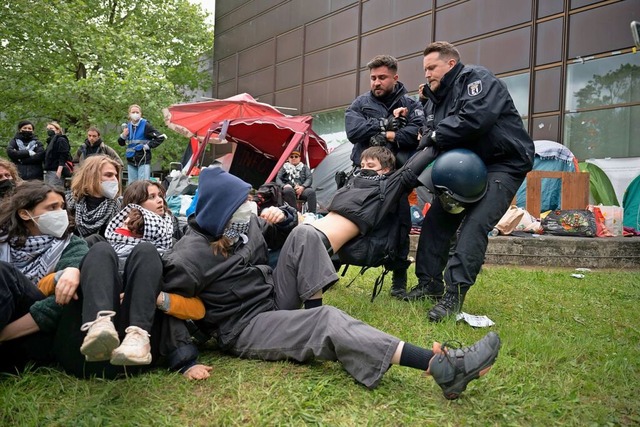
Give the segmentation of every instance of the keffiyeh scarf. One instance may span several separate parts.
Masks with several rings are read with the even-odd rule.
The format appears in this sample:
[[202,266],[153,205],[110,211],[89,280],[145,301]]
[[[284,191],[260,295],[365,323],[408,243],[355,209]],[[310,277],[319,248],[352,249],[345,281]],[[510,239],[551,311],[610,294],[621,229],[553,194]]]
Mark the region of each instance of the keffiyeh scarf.
[[99,206],[92,210],[88,209],[85,199],[81,198],[75,205],[75,225],[77,230],[81,236],[85,237],[96,233],[113,218],[120,208],[120,203],[118,199],[110,199],[106,198],[101,202]]
[[247,231],[248,233],[250,223],[248,222],[243,223],[235,222],[231,222],[228,226],[223,233],[224,236],[230,239],[235,243],[238,239],[238,238],[242,237],[245,242],[247,241]]
[[[153,244],[161,255],[173,246],[173,225],[171,214],[166,213],[163,217],[136,204],[129,204],[117,214],[109,223],[105,232],[105,237],[112,246],[120,259],[120,266],[122,270],[126,259],[136,245],[142,242],[149,242]],[[144,222],[144,229],[142,238],[126,236],[115,231],[120,227],[125,227],[124,223],[132,209],[139,209],[143,216]]]
[[2,243],[0,251],[0,260],[10,263],[20,270],[35,286],[46,275],[55,271],[55,267],[60,259],[63,252],[66,247],[70,242],[71,236],[64,239],[59,239],[52,236],[42,235],[37,236],[29,236],[23,248],[15,245],[15,239],[10,243]]
[[32,149],[36,147],[36,140],[34,139],[30,140],[28,144],[29,145],[25,145],[23,141],[20,139],[16,139],[16,143],[19,150],[25,150],[29,151],[34,150]]
[[288,177],[288,181],[291,183],[301,184],[300,175],[305,165],[301,162],[295,166],[290,163],[285,163],[283,166]]

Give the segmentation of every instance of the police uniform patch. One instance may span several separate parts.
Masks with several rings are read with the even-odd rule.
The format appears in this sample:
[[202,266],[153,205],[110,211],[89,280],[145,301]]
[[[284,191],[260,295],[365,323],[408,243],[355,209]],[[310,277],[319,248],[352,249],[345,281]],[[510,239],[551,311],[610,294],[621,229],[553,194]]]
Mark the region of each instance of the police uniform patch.
[[471,96],[475,96],[481,93],[482,91],[482,84],[481,80],[478,80],[471,83],[467,85],[468,95]]

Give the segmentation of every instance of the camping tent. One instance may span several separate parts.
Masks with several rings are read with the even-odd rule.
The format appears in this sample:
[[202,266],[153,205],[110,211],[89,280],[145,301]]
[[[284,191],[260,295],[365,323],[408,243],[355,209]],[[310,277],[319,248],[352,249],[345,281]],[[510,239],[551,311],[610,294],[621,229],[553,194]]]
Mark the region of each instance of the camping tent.
[[[535,152],[533,170],[549,171],[576,172],[576,164],[574,155],[568,148],[556,142],[545,140],[534,141],[535,147]],[[541,191],[541,212],[560,208],[561,200],[561,179],[546,178],[542,180]],[[526,178],[516,193],[516,206],[525,208],[526,203],[526,191],[527,181]]]
[[579,165],[579,169],[590,173],[590,203],[596,205],[615,206],[619,206],[619,203],[612,185],[608,177],[600,167],[593,163],[581,162]]
[[333,196],[337,189],[335,179],[336,172],[343,171],[348,171],[352,168],[352,163],[350,159],[350,155],[352,150],[353,144],[349,143],[342,143],[329,153],[319,165],[313,171],[313,186],[316,192],[318,207],[318,211],[326,211],[329,204]]
[[624,211],[623,222],[623,226],[633,228],[638,231],[640,231],[640,175],[638,175],[629,185],[626,190],[623,197],[623,207]]

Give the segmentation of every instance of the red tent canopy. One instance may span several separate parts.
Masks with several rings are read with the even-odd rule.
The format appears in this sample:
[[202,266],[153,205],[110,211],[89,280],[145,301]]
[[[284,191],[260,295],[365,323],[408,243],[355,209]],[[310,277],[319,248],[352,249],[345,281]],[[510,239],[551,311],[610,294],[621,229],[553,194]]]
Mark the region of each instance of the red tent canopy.
[[271,117],[249,118],[230,120],[224,123],[212,126],[210,130],[210,134],[223,134],[226,127],[226,140],[234,142],[275,162],[274,166],[264,182],[273,181],[278,171],[286,161],[292,151],[300,151],[305,163],[311,168],[315,168],[328,154],[328,150],[325,141],[311,129],[312,121],[312,116],[292,116],[290,117]]
[[207,135],[208,130],[217,123],[238,118],[255,117],[284,117],[285,115],[273,106],[256,101],[252,96],[246,93],[242,93],[225,99],[214,100],[202,102],[175,104],[163,109],[165,123],[171,129],[187,137],[196,137],[202,141]]

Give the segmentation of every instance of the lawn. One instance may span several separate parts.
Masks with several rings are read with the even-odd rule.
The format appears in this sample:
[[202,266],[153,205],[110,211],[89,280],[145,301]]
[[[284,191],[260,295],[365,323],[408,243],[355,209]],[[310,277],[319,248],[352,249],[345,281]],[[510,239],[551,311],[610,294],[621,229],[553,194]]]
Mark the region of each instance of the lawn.
[[[638,271],[591,271],[582,279],[573,278],[569,269],[527,269],[487,266],[466,298],[465,312],[488,315],[496,324],[492,329],[499,333],[504,343],[494,368],[487,376],[471,383],[458,401],[445,401],[437,384],[417,370],[394,366],[374,391],[355,383],[335,362],[317,362],[307,365],[240,360],[205,350],[201,359],[215,367],[211,378],[203,382],[188,382],[177,374],[160,371],[116,381],[78,380],[51,368],[30,369],[19,376],[0,376],[0,425],[157,425],[317,425],[340,426],[363,425],[532,425],[639,425],[640,409],[637,396],[640,391],[640,275]],[[349,279],[357,275],[355,267],[325,297],[325,301],[381,329],[416,345],[431,346],[431,341],[458,341],[469,345],[489,331],[450,321],[431,325],[425,317],[429,302],[404,303],[388,297],[389,282],[380,296],[371,304],[370,295],[377,272],[371,270],[347,287]]]

